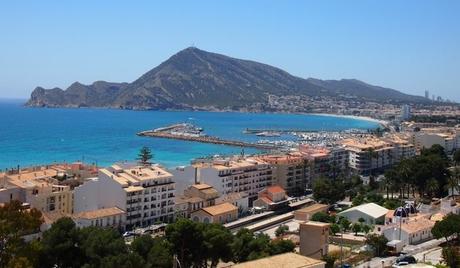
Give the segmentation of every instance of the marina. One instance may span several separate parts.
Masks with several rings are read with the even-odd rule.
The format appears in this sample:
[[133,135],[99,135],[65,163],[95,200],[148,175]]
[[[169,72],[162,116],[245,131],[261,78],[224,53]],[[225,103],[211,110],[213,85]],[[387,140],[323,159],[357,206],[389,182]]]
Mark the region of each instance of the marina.
[[254,148],[264,150],[270,150],[279,148],[279,144],[269,143],[255,143],[219,138],[220,137],[209,136],[203,133],[203,129],[195,126],[189,123],[183,123],[179,124],[176,124],[151,130],[144,131],[137,133],[138,136],[153,137],[157,138],[172,139],[190,141],[194,142],[207,143],[232,146]]

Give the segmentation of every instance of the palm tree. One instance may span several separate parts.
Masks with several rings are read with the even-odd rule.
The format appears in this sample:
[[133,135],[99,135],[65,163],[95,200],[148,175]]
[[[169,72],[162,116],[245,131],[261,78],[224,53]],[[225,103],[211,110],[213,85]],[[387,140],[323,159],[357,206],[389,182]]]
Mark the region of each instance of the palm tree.
[[452,197],[454,194],[454,190],[455,190],[459,191],[460,189],[459,180],[460,182],[460,169],[459,167],[455,167],[452,171],[451,174],[448,179],[446,187],[451,190]]
[[[373,149],[375,148],[368,148],[367,151],[367,157],[369,161],[369,176],[372,176],[372,160],[376,158],[378,158],[378,153]],[[378,160],[377,162],[377,168],[378,166]]]
[[432,178],[427,182],[426,186],[426,190],[429,196],[432,197],[433,197],[434,193],[436,193],[439,189],[439,185],[438,181],[434,178]]
[[391,170],[387,170],[384,175],[383,185],[385,186],[386,190],[386,199],[389,199],[389,193],[391,189],[391,191],[392,199],[393,197],[393,183],[395,179],[394,173],[395,173],[393,169],[389,169]]

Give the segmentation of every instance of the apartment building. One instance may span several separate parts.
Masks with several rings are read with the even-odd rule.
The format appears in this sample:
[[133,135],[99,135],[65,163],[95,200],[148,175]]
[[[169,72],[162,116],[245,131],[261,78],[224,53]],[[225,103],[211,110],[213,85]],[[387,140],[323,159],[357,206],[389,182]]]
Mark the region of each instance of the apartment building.
[[352,138],[350,139],[346,139],[341,142],[342,144],[348,152],[348,156],[349,160],[348,164],[350,169],[354,172],[361,175],[368,175],[373,172],[380,172],[393,164],[394,152],[394,146],[390,143],[378,138]]
[[251,157],[247,158],[239,157],[233,157],[235,158],[213,159],[208,161],[202,160],[193,164],[196,169],[197,179],[200,183],[204,183],[209,185],[216,189],[221,195],[226,195],[231,193],[246,192],[248,195],[250,206],[257,197],[258,192],[273,184],[275,168],[266,162],[260,159]]
[[99,170],[98,177],[74,189],[75,204],[74,205],[75,212],[88,211],[111,207],[116,207],[126,212],[126,228],[129,229],[139,226],[147,226],[159,221],[162,222],[169,222],[173,220],[174,214],[175,186],[171,174],[159,166],[155,165],[149,166],[122,165],[120,164]]
[[424,148],[429,148],[436,144],[441,145],[444,149],[446,153],[452,153],[456,149],[460,148],[460,132],[457,132],[457,130],[452,130],[441,128],[426,128],[418,132],[414,132],[412,137],[413,141],[418,151]]
[[307,186],[310,182],[310,167],[306,158],[302,154],[298,153],[287,153],[289,154],[271,155],[262,155],[257,158],[271,165],[275,168],[274,171],[274,183],[282,187],[286,191],[288,195],[292,196],[296,196],[303,195]]
[[187,218],[190,218],[191,213],[201,209],[202,208],[212,206],[216,204],[216,200],[219,196],[219,193],[212,186],[205,184],[193,184],[184,191],[184,195],[177,196],[175,200],[175,208],[176,216]]
[[308,162],[309,166],[310,175],[310,182],[308,186],[310,187],[313,181],[321,177],[330,177],[334,178],[338,176],[342,172],[347,172],[348,162],[348,152],[340,145],[334,147],[312,146],[304,144],[299,146],[299,151]]
[[56,211],[69,214],[73,212],[73,200],[72,192],[69,186],[63,185],[59,185],[58,176],[58,170],[47,167],[34,167],[29,169],[12,171],[0,174],[0,203],[9,202],[12,200],[17,200],[24,203],[28,203],[30,207],[35,208],[43,212],[51,212]]
[[393,152],[390,159],[390,164],[393,165],[400,162],[401,160],[411,158],[415,156],[417,151],[414,144],[412,142],[410,138],[404,135],[398,135],[395,134],[384,137],[383,140],[389,143],[393,146]]

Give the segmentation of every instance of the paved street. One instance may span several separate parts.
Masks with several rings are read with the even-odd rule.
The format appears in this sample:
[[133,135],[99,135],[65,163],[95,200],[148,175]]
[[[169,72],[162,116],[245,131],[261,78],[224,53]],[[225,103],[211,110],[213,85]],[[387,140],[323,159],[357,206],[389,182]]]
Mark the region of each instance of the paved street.
[[420,262],[429,262],[433,264],[438,264],[443,260],[442,257],[442,248],[440,247],[436,247],[436,248],[416,254],[413,256]]
[[[404,252],[410,255],[414,255],[419,262],[423,261],[424,255],[426,261],[430,261],[434,264],[439,262],[442,258],[441,257],[441,249],[439,246],[445,239],[433,239],[417,245],[409,245],[404,248]],[[387,267],[392,265],[396,258],[397,257],[389,257],[385,258],[374,258],[369,262],[356,266],[358,268],[376,268]],[[384,262],[382,265],[382,260]]]

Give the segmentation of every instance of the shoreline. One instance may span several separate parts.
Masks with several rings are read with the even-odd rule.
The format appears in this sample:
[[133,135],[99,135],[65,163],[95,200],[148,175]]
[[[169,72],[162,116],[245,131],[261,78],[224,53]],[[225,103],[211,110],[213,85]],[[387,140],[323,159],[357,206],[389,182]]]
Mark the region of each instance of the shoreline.
[[171,112],[204,112],[227,113],[243,113],[252,114],[250,113],[259,114],[276,114],[299,115],[309,115],[324,116],[342,118],[347,118],[372,122],[380,124],[382,126],[386,126],[390,123],[384,120],[372,118],[373,117],[363,116],[346,115],[338,114],[321,113],[295,112],[295,113],[280,111],[269,111],[271,112],[263,111],[249,111],[231,110],[209,109],[128,109],[124,108],[104,107],[80,107],[68,106],[46,107],[40,107],[34,106],[24,105],[24,107],[29,108],[34,108],[57,109],[95,109],[110,110],[133,111],[148,111]]
[[318,113],[309,113],[307,114],[313,115],[324,116],[342,118],[347,118],[359,120],[363,120],[380,124],[382,126],[386,126],[390,123],[387,121],[383,120],[365,116],[344,115],[336,114]]

